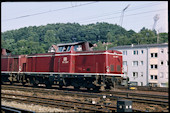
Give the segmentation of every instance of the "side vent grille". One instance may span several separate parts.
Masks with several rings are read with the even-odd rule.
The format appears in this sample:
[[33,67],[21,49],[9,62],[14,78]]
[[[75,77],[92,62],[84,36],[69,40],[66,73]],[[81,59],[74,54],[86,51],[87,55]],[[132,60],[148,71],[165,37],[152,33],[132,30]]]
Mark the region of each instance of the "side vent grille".
[[112,73],[114,70],[114,65],[112,65],[110,66]]
[[117,71],[120,72],[121,70],[121,66],[119,65],[117,65]]

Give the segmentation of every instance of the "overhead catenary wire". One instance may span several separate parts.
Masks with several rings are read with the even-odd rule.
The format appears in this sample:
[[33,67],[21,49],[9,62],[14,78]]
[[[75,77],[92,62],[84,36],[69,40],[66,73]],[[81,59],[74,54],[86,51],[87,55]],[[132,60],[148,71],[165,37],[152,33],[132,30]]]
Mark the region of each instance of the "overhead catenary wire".
[[[28,15],[21,16],[13,18],[2,20],[3,21],[7,21],[17,19],[28,17],[42,14],[49,13],[54,11],[58,11],[68,9],[75,7],[77,7],[90,4],[98,2],[99,1],[94,1],[96,2],[92,2],[84,4],[76,5],[78,4],[74,5],[73,4],[71,1],[71,7],[61,8],[62,9],[51,10],[39,13],[32,14]],[[151,4],[152,6],[157,5],[159,4],[148,3],[150,4],[146,4],[142,5],[144,7],[140,7],[136,9],[134,9],[135,10],[146,7],[149,7],[144,5],[148,5]],[[120,13],[121,11],[120,9],[120,11],[113,13],[109,14],[111,13],[107,14],[102,15],[105,16],[106,16]],[[98,17],[87,18],[90,19],[95,18],[102,17],[103,16],[98,16]],[[132,9],[128,10],[129,11],[133,10],[133,7]]]
[[[100,16],[93,16],[93,17],[90,17],[83,20],[82,21],[90,20],[90,19],[94,19],[95,18],[96,19],[96,18],[101,18],[101,17],[109,16],[109,15],[120,14],[122,12],[122,10],[119,10],[113,13],[112,11],[111,13],[104,14]],[[135,11],[139,9],[146,8],[146,7],[151,7],[155,5],[161,5],[158,3],[158,4],[153,4],[153,3],[152,4],[150,3],[149,6],[148,6],[148,4],[144,4],[144,5],[142,5],[142,7],[138,7],[137,5],[136,7],[133,7],[132,8],[131,7],[126,12],[134,11],[135,10]],[[136,7],[138,7],[137,9]],[[150,6],[150,5],[152,5]],[[147,5],[147,6],[146,6]]]
[[[121,13],[121,10],[116,10],[112,11],[110,10],[109,9],[110,13],[109,13],[107,9],[107,12],[101,12],[100,15],[97,13],[90,16],[94,16],[90,18],[89,17],[90,15],[85,17],[81,19],[79,18],[82,16],[74,16],[65,19],[70,19],[66,21],[72,21],[70,20],[72,17],[73,21],[74,22],[79,23],[79,21],[84,23],[83,24],[89,21],[90,22],[96,21],[100,22],[101,21],[102,23],[102,20],[107,21],[109,19],[111,19],[120,18],[120,14],[118,17],[117,15]],[[160,3],[158,4],[157,1],[155,5],[155,2],[151,2],[153,3],[138,5],[133,5],[135,6],[131,5],[131,6],[127,11],[130,15],[124,15],[126,16],[130,16],[137,15],[139,14],[134,14],[132,15],[132,12],[137,10],[144,11],[141,9],[147,8],[145,7],[149,7],[149,8],[156,5],[161,5],[160,4]],[[70,7],[72,7],[72,9],[70,8],[67,9],[69,10],[62,9],[64,10],[63,13],[64,15],[65,13],[65,11],[72,11],[72,10],[76,4],[73,1],[71,5],[70,3]],[[45,15],[47,13],[52,13],[50,12],[54,11],[53,9],[51,10],[47,9],[49,10],[46,9],[46,11],[41,10],[39,13],[46,12],[46,13],[43,13],[45,17]],[[22,15],[24,16],[20,18],[32,17],[31,16],[27,16],[28,12],[27,14],[25,13],[27,15]],[[153,13],[152,12],[148,12],[148,13],[146,12],[149,18],[149,13]],[[134,19],[130,19],[131,22],[132,20],[134,24],[134,20]],[[136,22],[140,22],[140,23],[143,21],[135,21]],[[91,6],[95,6],[94,9],[96,6],[96,4]],[[135,19],[137,18],[140,16],[136,16]],[[75,13],[75,12],[77,8],[74,11],[73,9],[74,13]],[[84,5],[82,2],[81,5]],[[77,6],[79,7],[79,3]],[[4,22],[3,20],[0,22]],[[90,20],[85,19],[87,18]],[[81,6],[80,10],[82,8]],[[62,18],[62,16],[59,17]],[[19,17],[18,20],[20,20]],[[118,21],[118,20],[119,19],[115,20]],[[162,2],[161,4],[163,5]],[[128,22],[129,24],[129,19]],[[85,8],[87,8],[86,6]],[[54,9],[56,10],[58,9]],[[141,13],[140,11],[139,13]],[[89,14],[91,14],[90,12]],[[42,16],[44,16],[42,15],[40,15]],[[81,22],[80,24],[82,24]],[[131,11],[131,14],[130,13]]]
[[[156,11],[169,10],[167,9],[158,9],[160,10],[155,10],[144,12],[137,13],[126,15],[123,16],[130,16],[143,14],[148,13],[156,12]],[[103,18],[104,19],[94,20],[84,21],[80,21],[78,22],[84,23],[85,22],[98,21],[110,19],[116,18],[120,18],[120,16],[114,16],[116,17]]]
[[59,9],[51,10],[43,12],[33,14],[21,16],[17,17],[4,20],[1,21],[6,21],[18,19],[27,17],[32,16],[43,14],[52,12],[57,11],[59,11],[73,8],[83,6],[92,4],[97,2],[99,1],[94,1],[96,2],[92,2],[78,5],[74,6],[67,7]]

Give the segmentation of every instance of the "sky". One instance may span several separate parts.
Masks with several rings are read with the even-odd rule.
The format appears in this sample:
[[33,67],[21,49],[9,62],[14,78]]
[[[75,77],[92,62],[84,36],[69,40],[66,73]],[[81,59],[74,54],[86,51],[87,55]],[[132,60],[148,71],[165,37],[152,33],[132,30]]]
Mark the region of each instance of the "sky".
[[106,22],[110,24],[116,24],[121,26],[127,30],[133,30],[136,32],[138,32],[144,27],[152,30],[155,21],[154,20],[155,15],[159,15],[155,25],[155,30],[158,32],[168,32],[168,1],[82,1],[66,1],[62,2],[57,1],[47,2],[42,1],[40,2],[1,2],[1,33],[10,30],[14,30],[26,27],[33,26],[38,26],[50,24],[63,23],[78,23],[81,25],[94,24],[97,22]]

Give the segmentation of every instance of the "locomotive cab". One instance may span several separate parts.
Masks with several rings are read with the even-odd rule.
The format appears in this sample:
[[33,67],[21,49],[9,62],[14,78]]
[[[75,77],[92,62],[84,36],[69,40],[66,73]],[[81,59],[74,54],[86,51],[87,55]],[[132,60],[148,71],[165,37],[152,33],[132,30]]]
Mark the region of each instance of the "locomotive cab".
[[76,43],[72,43],[62,44],[53,45],[49,48],[48,52],[59,52],[57,53],[62,52],[67,52],[71,51],[71,49],[72,47],[74,51],[92,51],[92,48],[90,48],[94,46],[90,43],[88,42],[74,42]]

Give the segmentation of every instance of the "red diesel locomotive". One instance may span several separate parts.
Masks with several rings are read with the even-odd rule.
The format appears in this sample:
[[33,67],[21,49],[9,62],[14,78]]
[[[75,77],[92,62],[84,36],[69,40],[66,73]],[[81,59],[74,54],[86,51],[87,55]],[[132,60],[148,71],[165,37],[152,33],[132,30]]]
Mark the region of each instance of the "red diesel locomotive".
[[75,89],[79,89],[80,87],[84,87],[89,90],[91,89],[95,90],[104,89],[110,89],[116,85],[121,83],[123,74],[122,71],[122,53],[118,51],[113,50],[97,51],[92,51],[92,44],[88,42],[77,42],[73,43],[69,43],[63,44],[53,45],[49,48],[48,53],[41,54],[21,55],[15,55],[7,54],[10,52],[2,48],[1,59],[1,83],[9,81],[11,84],[17,82],[24,84],[27,83],[33,84],[35,87],[39,84],[45,84],[48,88],[55,84],[55,85],[59,85],[60,89],[64,86],[74,86]]

